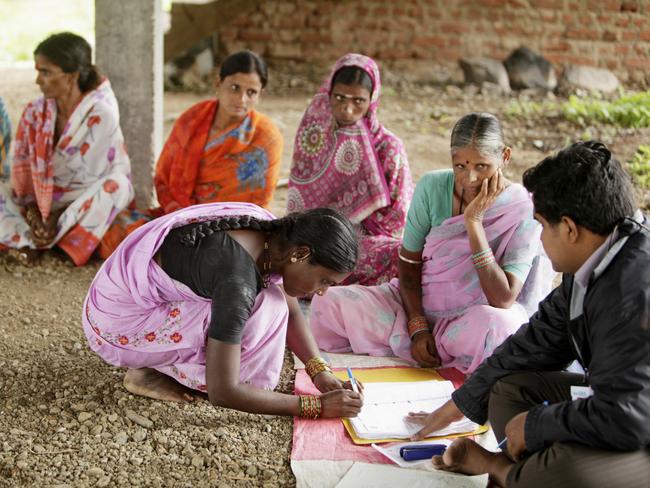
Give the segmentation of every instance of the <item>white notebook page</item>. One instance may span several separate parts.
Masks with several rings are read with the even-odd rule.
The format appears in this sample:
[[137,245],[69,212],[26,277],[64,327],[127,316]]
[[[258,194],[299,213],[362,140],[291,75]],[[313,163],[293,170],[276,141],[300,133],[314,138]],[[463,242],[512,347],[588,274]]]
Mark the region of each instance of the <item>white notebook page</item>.
[[[436,409],[449,400],[454,389],[453,384],[449,381],[433,381],[408,382],[364,383],[364,404],[359,415],[350,419],[351,424],[359,437],[366,439],[399,438],[407,438],[419,431],[422,425],[406,420],[408,412],[430,412]],[[451,424],[446,428],[430,434],[430,436],[437,436],[475,431],[479,426],[465,418]]]

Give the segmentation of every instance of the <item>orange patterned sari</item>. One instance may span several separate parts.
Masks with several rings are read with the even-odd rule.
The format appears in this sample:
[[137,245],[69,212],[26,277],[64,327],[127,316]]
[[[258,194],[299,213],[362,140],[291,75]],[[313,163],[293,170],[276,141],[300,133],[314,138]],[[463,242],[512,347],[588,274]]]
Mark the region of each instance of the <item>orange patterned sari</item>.
[[228,201],[249,202],[267,208],[271,200],[278,180],[283,142],[280,132],[269,118],[255,111],[251,111],[244,120],[227,128],[221,132],[209,137],[210,130],[218,107],[218,101],[213,99],[198,103],[182,114],[175,124],[158,161],[154,180],[158,199],[164,213],[195,204]]

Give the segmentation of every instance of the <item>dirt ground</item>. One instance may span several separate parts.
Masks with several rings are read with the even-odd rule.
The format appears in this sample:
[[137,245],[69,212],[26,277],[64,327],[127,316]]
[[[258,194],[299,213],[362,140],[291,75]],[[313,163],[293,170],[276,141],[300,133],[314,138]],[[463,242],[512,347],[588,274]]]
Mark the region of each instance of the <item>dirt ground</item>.
[[[77,269],[60,255],[53,253],[45,255],[39,267],[29,269],[12,263],[4,254],[0,256],[0,321],[0,486],[287,486],[296,485],[289,466],[292,425],[291,418],[247,414],[214,407],[204,401],[183,405],[153,401],[128,394],[121,385],[123,370],[109,366],[88,350],[80,326],[81,304],[90,283],[101,263],[97,261]],[[512,98],[492,93],[480,93],[475,87],[437,86],[398,82],[386,84],[380,110],[380,120],[404,140],[415,181],[429,170],[449,165],[448,146],[451,126],[463,113],[485,110],[503,116]],[[505,175],[518,182],[524,169],[567,142],[581,137],[585,129],[555,119],[504,119],[505,137],[513,147],[513,161]],[[314,86],[293,89],[288,82],[265,97],[259,109],[277,121],[285,138],[282,177],[287,177],[296,127]],[[24,104],[39,94],[32,69],[0,69],[1,93],[9,108],[14,130]],[[649,140],[650,132],[589,128],[592,134],[610,144],[621,160],[628,160],[640,142]],[[165,96],[165,126],[168,133],[175,116],[206,95],[171,93]],[[293,379],[292,362],[287,355],[279,391],[291,392]],[[286,189],[278,189],[272,210],[278,215],[285,213]],[[521,99],[544,97],[526,92],[517,96]]]

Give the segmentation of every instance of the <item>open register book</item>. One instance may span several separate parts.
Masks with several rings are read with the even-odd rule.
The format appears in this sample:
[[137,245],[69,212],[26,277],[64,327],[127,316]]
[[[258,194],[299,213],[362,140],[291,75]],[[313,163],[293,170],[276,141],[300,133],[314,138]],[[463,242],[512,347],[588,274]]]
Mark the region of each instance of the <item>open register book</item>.
[[[407,421],[408,412],[431,412],[450,399],[454,388],[450,381],[434,381],[364,383],[364,404],[360,413],[357,417],[348,419],[349,423],[359,438],[373,440],[393,438],[397,439],[408,438],[422,428],[420,424]],[[476,432],[481,426],[465,418],[451,424],[447,428],[431,433],[429,437],[435,437]]]

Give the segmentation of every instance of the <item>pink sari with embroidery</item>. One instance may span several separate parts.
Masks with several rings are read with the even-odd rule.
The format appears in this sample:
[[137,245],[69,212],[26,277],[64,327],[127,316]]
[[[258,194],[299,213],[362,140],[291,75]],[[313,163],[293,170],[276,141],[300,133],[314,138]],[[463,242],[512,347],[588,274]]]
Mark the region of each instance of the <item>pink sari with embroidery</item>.
[[[386,282],[397,275],[397,257],[409,204],[413,193],[413,183],[404,147],[401,140],[380,124],[377,115],[381,84],[378,66],[371,58],[358,54],[348,54],[339,59],[306,110],[297,132],[289,182],[288,207],[289,212],[319,207],[333,207],[348,217],[359,229],[360,254],[357,269],[347,278],[346,283],[375,284]],[[332,80],[336,72],[345,65],[361,67],[372,79],[374,89],[366,116],[354,125],[338,127],[330,107],[330,95]]]
[[[205,368],[205,349],[211,314],[211,300],[197,295],[185,285],[169,277],[153,258],[169,231],[173,228],[193,222],[211,220],[222,216],[251,215],[264,221],[275,217],[269,212],[249,203],[213,203],[189,207],[148,222],[128,236],[105,262],[95,277],[84,302],[82,318],[83,328],[91,349],[111,365],[133,368],[154,368],[188,387],[202,391],[206,391]],[[288,319],[288,308],[279,280],[275,279],[270,286],[259,293],[243,332],[241,343],[240,381],[250,383],[261,388],[273,389],[277,385],[282,367]]]
[[86,93],[71,115],[58,141],[54,145],[54,131],[57,109],[54,99],[39,98],[28,105],[23,114],[18,127],[10,185],[0,185],[0,246],[36,248],[31,236],[31,231],[24,219],[24,206],[32,202],[36,203],[44,219],[53,211],[64,209],[58,220],[56,238],[47,248],[57,245],[65,251],[77,265],[85,264],[99,244],[102,237],[118,213],[127,207],[134,195],[130,177],[130,164],[119,123],[118,104],[108,80],[104,80],[96,89]]
[[[530,270],[514,305],[508,309],[495,308],[489,305],[473,267],[469,242],[462,215],[450,218],[430,231],[423,251],[422,296],[424,312],[433,329],[437,350],[444,367],[454,367],[465,373],[472,373],[491,352],[521,326],[536,309],[539,302],[551,289],[553,272],[539,239],[541,228],[533,219],[533,207],[529,195],[521,185],[511,184],[497,199],[486,213],[484,220],[485,231],[496,260],[502,266],[530,263]],[[372,287],[355,286],[331,287],[324,297],[314,297],[312,304],[311,327],[320,348],[332,352],[352,352],[380,356],[396,356],[413,361],[410,351],[411,343],[407,329],[407,318],[399,292],[399,280],[395,279],[389,283]]]

